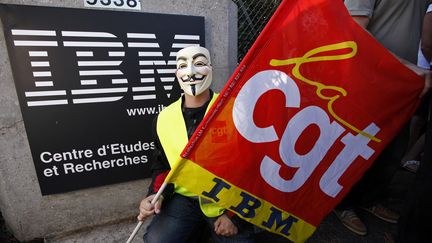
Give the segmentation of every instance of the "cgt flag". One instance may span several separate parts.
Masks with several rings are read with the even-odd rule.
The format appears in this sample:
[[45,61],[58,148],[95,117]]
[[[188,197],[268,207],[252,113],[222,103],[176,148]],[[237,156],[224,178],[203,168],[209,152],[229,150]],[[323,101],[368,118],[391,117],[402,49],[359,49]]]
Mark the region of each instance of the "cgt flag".
[[187,188],[198,195],[212,200],[250,222],[265,229],[284,236],[295,242],[302,242],[310,237],[320,222],[345,195],[409,118],[419,103],[418,97],[423,87],[422,79],[405,67],[367,33],[353,22],[341,1],[325,0],[284,0],[224,88],[221,94],[187,145],[177,163],[166,179],[166,183],[173,183]]

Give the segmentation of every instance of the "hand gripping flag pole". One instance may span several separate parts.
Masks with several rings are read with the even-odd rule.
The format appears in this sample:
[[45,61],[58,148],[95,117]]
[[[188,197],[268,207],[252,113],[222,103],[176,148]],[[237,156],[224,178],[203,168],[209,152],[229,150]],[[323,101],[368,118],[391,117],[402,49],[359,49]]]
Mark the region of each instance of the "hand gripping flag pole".
[[[168,184],[171,183],[172,178],[174,178],[179,174],[177,173],[180,169],[180,168],[184,166],[185,162],[185,160],[180,156],[177,161],[171,169],[169,173],[166,177],[163,183],[153,199],[152,198],[151,204],[154,205],[157,201],[165,189]],[[126,243],[131,243],[137,233],[141,227],[143,223],[143,221],[139,221],[128,239]],[[185,156],[184,152],[183,154],[182,152],[182,156]]]
[[[135,237],[142,225],[144,221],[139,221],[131,234],[128,239],[126,243],[131,243],[132,241]],[[161,186],[157,193],[151,202],[152,205],[156,205],[155,204],[161,195],[165,188],[166,188],[167,184],[165,181]]]

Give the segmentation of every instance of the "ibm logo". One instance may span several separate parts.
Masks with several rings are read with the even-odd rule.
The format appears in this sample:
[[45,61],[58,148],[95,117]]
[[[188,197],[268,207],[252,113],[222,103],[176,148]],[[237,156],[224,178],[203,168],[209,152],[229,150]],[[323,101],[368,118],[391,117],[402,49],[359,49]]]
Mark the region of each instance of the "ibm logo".
[[[34,83],[34,90],[28,90],[24,91],[27,107],[44,106],[112,102],[121,100],[127,92],[132,92],[132,100],[156,100],[156,93],[155,78],[159,77],[166,95],[169,99],[175,80],[175,57],[178,50],[191,45],[199,45],[200,35],[185,35],[175,34],[173,39],[169,56],[164,56],[155,33],[126,33],[127,42],[120,41],[117,35],[106,32],[76,31],[37,30],[27,29],[12,29],[13,45],[17,48],[28,48],[28,52],[33,80],[29,81]],[[52,63],[49,53],[57,48],[73,48],[76,67],[64,67],[65,69],[78,72],[79,76],[78,87],[70,90],[56,88],[56,77],[52,71]],[[126,50],[130,53],[131,48],[137,57],[139,68],[139,80],[128,80],[128,75],[121,70],[120,66],[124,60]],[[109,87],[102,85],[102,78],[110,80]],[[101,51],[105,52],[104,56],[94,54]]]

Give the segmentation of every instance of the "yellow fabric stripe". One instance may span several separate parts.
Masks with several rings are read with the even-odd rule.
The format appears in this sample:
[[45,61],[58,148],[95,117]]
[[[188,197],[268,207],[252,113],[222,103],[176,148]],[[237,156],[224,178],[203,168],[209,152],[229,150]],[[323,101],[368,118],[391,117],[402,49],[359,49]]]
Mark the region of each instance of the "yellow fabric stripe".
[[[216,197],[218,200],[217,204],[232,211],[242,218],[260,227],[283,236],[294,242],[303,242],[311,236],[316,229],[316,227],[291,214],[280,209],[263,199],[254,196],[230,183],[227,182],[191,161],[186,159],[179,159],[176,170],[173,168],[172,172],[167,178],[168,182],[172,182],[180,186],[187,188],[198,195],[209,199],[215,201],[213,197],[206,197],[205,194],[212,191],[216,185],[215,180],[221,180],[225,183],[230,186],[229,189],[224,188],[217,193]],[[244,217],[243,214],[249,210],[237,211],[231,209],[239,207],[245,199],[244,194],[248,194],[261,203],[260,206],[253,210],[255,214],[253,217]],[[278,224],[270,219],[278,218],[282,221],[287,220],[290,218],[296,221],[288,229],[288,225]],[[280,212],[280,215],[274,212]]]

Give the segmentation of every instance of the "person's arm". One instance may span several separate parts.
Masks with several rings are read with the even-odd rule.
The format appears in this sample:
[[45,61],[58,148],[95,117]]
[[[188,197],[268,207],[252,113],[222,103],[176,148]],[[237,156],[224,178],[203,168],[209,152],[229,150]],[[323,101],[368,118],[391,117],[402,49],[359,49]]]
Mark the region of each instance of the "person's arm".
[[413,64],[408,61],[404,59],[399,57],[393,53],[392,53],[399,61],[418,75],[424,78],[425,82],[425,84],[423,89],[419,96],[419,98],[423,98],[432,88],[432,82],[431,71],[427,69],[425,69]]
[[429,63],[431,62],[432,56],[432,12],[430,12],[425,15],[423,23],[422,35],[421,40],[421,50],[424,56]]
[[368,24],[370,20],[370,18],[366,16],[352,16],[353,20],[363,28],[366,29]]
[[173,184],[169,184],[165,189],[162,194],[154,204],[151,203],[157,192],[160,188],[170,170],[170,166],[167,158],[163,150],[159,139],[157,135],[156,128],[157,116],[153,122],[153,139],[155,142],[155,146],[152,163],[151,169],[152,173],[152,180],[150,185],[148,189],[147,197],[142,200],[139,207],[139,214],[136,218],[140,221],[143,221],[153,214],[158,214],[161,208],[163,200],[172,196],[174,192],[174,188]]
[[345,0],[344,3],[347,9],[353,20],[363,28],[364,28],[365,30],[369,23],[370,19],[373,15],[375,10],[376,2],[378,0]]

